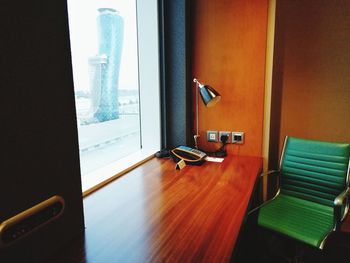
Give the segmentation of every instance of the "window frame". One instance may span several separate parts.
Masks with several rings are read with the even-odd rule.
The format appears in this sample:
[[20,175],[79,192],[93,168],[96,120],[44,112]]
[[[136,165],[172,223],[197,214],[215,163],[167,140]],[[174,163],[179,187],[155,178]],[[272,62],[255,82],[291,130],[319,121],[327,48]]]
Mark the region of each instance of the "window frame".
[[153,157],[155,152],[159,150],[161,146],[161,125],[160,84],[159,33],[158,4],[158,0],[136,0],[137,35],[138,57],[139,96],[140,118],[140,150],[113,162],[94,171],[81,176],[82,182],[83,198],[95,191]]

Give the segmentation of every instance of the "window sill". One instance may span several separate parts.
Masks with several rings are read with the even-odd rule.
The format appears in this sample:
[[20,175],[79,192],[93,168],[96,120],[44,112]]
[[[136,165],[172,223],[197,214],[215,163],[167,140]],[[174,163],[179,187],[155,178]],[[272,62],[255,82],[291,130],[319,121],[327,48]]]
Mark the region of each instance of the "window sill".
[[153,158],[154,154],[154,150],[140,150],[136,152],[118,160],[92,172],[85,174],[82,178],[82,183],[83,197],[85,197],[92,193],[121,176],[147,161],[152,158]]

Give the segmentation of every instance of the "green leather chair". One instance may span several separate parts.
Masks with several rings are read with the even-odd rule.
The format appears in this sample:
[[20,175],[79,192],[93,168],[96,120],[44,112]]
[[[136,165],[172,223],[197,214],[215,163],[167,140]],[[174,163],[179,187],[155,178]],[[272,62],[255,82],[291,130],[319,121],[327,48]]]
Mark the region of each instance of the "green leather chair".
[[287,137],[285,143],[281,159],[279,172],[279,189],[275,197],[267,202],[259,209],[258,220],[258,225],[268,229],[282,234],[317,248],[322,249],[326,239],[331,232],[338,229],[348,210],[349,178],[349,166],[350,144],[340,143],[333,143],[300,139],[299,138]]

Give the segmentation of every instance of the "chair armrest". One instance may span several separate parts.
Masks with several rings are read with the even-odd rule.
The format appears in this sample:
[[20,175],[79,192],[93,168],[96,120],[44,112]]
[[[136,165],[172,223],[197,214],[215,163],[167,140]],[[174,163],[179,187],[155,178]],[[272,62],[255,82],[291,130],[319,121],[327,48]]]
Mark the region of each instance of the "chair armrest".
[[[267,178],[268,177],[269,177],[273,178],[267,183],[270,185],[270,188],[269,188],[271,191],[269,196],[271,197],[267,199],[273,199],[279,194],[280,188],[280,170],[271,170],[266,173]],[[268,178],[267,180],[269,180]]]
[[[273,197],[268,200],[267,200],[256,207],[255,207],[248,212],[248,216],[249,215],[256,212],[257,211],[263,206],[265,205],[277,197],[280,192],[278,186],[278,189]],[[262,172],[259,176],[259,180],[262,180],[264,176],[279,175],[280,171],[278,170],[271,170],[266,173]]]
[[334,203],[334,217],[336,225],[336,230],[340,228],[340,224],[343,218],[342,217],[342,212],[341,214],[342,208],[342,206],[346,203],[343,201],[345,201],[350,193],[350,189],[349,187],[346,189],[335,198]]
[[339,206],[343,205],[345,198],[349,195],[350,191],[350,188],[349,187],[341,193],[335,198],[334,203],[335,206]]
[[[280,172],[280,170],[271,170],[269,171],[268,171],[266,175],[267,175],[270,176],[268,175],[279,174]],[[264,171],[261,175],[262,177],[264,175]]]
[[279,176],[280,174],[280,170],[269,170],[265,175],[265,172],[262,172],[259,177],[262,178],[265,176],[277,176],[275,175]]

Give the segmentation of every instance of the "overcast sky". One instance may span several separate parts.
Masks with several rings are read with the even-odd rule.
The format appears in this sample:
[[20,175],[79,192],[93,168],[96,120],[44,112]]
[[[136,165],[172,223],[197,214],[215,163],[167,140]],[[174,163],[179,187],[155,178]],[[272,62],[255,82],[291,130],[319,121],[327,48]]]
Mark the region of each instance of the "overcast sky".
[[138,84],[137,75],[137,47],[136,24],[136,7],[135,0],[68,0],[68,7],[70,34],[72,57],[74,80],[75,90],[89,90],[89,75],[88,58],[97,54],[97,31],[96,18],[98,14],[97,9],[102,7],[115,8],[124,19],[124,38],[122,58],[119,81],[119,88],[126,89],[136,89]]

